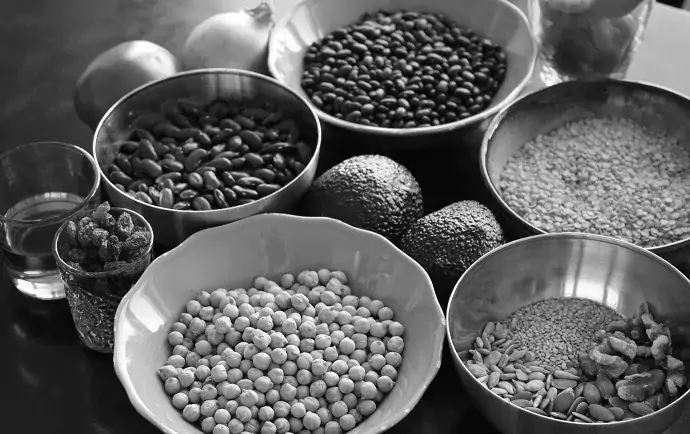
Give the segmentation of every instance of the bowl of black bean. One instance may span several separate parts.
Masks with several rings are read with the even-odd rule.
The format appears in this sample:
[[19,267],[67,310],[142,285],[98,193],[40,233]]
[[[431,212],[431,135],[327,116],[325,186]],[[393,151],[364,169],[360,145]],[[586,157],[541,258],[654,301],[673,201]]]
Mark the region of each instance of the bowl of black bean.
[[304,98],[270,77],[246,71],[226,69],[206,69],[186,72],[147,84],[129,93],[111,107],[97,127],[93,142],[93,151],[100,168],[105,193],[113,205],[137,211],[150,222],[159,244],[173,247],[199,230],[224,224],[262,213],[289,211],[310,186],[315,174],[320,151],[321,131],[319,119]]
[[507,230],[515,237],[561,232],[582,232],[609,236],[633,243],[661,256],[683,271],[688,273],[688,249],[690,245],[690,218],[687,201],[690,196],[690,131],[687,120],[690,115],[690,98],[654,85],[629,81],[608,80],[595,82],[567,82],[543,89],[517,100],[492,120],[485,135],[480,152],[480,167],[484,181],[504,214]]
[[361,0],[344,2],[336,0],[307,0],[298,3],[275,27],[270,38],[268,67],[275,78],[307,99],[325,124],[338,130],[385,139],[397,146],[426,146],[427,142],[419,139],[456,131],[477,124],[495,114],[520,94],[530,79],[534,68],[537,48],[524,15],[517,7],[505,0],[426,0]]
[[460,278],[451,295],[447,311],[447,334],[456,371],[478,408],[502,434],[560,433],[662,434],[687,410],[689,399],[687,376],[690,359],[690,281],[672,265],[641,247],[606,236],[578,233],[554,233],[538,235],[514,241],[492,251],[474,263]]

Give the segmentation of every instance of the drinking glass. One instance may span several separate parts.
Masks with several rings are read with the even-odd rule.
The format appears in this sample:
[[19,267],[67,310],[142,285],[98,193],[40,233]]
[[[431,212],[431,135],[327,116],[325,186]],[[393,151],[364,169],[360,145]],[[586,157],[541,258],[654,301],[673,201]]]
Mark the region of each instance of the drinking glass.
[[[107,271],[93,272],[73,267],[62,254],[63,238],[68,222],[64,222],[55,235],[52,245],[52,250],[65,287],[65,291],[71,314],[80,342],[88,348],[98,352],[108,354],[113,352],[114,340],[114,318],[121,299],[138,280],[151,262],[154,240],[151,226],[139,213],[123,208],[111,208],[109,212],[116,219],[124,212],[129,213],[135,226],[143,227],[150,235],[148,244],[137,258],[119,268]],[[77,220],[91,213],[93,210],[86,210],[70,220]]]
[[60,299],[65,297],[63,285],[52,254],[52,240],[56,231],[63,222],[100,200],[100,179],[97,163],[87,152],[77,146],[58,142],[38,142],[18,146],[0,154],[0,252],[11,280],[18,290],[31,297],[44,300]]
[[575,80],[593,80],[609,78],[623,79],[642,40],[654,0],[529,0],[529,14],[532,28],[540,48],[540,78],[548,86],[564,81]]

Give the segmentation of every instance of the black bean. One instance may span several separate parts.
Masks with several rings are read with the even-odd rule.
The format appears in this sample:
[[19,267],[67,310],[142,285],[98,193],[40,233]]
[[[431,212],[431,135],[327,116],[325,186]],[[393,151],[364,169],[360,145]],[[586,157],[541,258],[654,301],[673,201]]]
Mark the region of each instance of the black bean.
[[214,190],[223,186],[222,182],[218,178],[214,172],[210,171],[205,171],[207,172],[202,173],[203,185],[205,189],[210,190]]
[[173,209],[178,210],[187,210],[191,209],[191,203],[187,201],[178,201],[173,205]]
[[223,208],[228,208],[229,206],[228,202],[224,195],[222,191],[218,189],[213,190],[213,195],[214,201],[217,207],[222,209]]
[[260,155],[259,155],[255,153],[248,153],[244,155],[245,162],[254,169],[256,169],[261,168],[264,164],[264,162]]
[[138,200],[147,204],[152,205],[153,201],[150,196],[146,193],[141,191],[139,191],[135,193],[134,197]]
[[212,209],[212,207],[207,198],[202,196],[198,196],[193,199],[191,204],[193,209],[197,211],[207,211]]
[[223,194],[225,198],[227,203],[232,204],[238,200],[237,194],[235,192],[231,187],[227,187],[220,189]]
[[255,199],[259,197],[259,195],[255,190],[248,188],[241,187],[237,185],[234,186],[230,188],[234,191],[239,199]]
[[181,200],[185,200],[189,201],[193,199],[195,197],[199,195],[198,191],[193,189],[186,189],[179,193],[178,197],[179,196]]

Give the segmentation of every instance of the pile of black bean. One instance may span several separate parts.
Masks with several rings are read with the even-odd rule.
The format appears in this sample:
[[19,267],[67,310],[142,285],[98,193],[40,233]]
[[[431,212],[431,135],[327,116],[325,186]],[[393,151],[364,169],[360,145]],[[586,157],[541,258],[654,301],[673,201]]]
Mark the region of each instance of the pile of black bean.
[[302,86],[314,105],[326,113],[350,122],[387,128],[411,128],[435,126],[461,120],[479,113],[487,108],[503,82],[506,72],[506,57],[501,47],[450,21],[441,14],[403,11],[379,12],[365,15],[358,23],[337,30],[311,45],[305,54]]
[[275,192],[291,181],[303,171],[313,155],[313,149],[301,139],[297,123],[268,103],[248,104],[218,100],[205,107],[182,101],[169,101],[162,104],[160,112],[143,114],[134,121],[136,128],[129,139],[116,144],[119,150],[112,164],[102,168],[110,180],[121,190],[140,201],[165,208],[201,211],[226,208],[250,203]]

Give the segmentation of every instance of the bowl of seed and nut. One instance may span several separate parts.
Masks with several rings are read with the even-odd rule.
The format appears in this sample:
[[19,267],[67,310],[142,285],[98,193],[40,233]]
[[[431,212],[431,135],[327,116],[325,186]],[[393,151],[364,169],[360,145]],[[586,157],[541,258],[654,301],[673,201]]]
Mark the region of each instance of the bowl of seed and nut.
[[579,233],[556,233],[539,235],[511,242],[485,255],[469,268],[454,288],[447,311],[447,333],[456,370],[478,407],[499,431],[506,434],[522,434],[547,432],[662,433],[682,414],[690,400],[687,379],[690,363],[690,280],[668,262],[640,247],[611,237]]
[[[270,39],[269,69],[274,77],[309,100],[322,121],[337,128],[380,137],[420,137],[453,131],[478,123],[494,114],[519,95],[529,80],[533,70],[537,49],[524,14],[515,6],[504,0],[421,1],[417,0],[383,0],[344,2],[336,0],[310,0],[300,2],[282,19],[277,22]],[[425,145],[417,140],[417,146]]]
[[227,69],[206,69],[186,72],[147,84],[131,92],[113,105],[98,125],[93,142],[93,152],[99,164],[105,193],[113,205],[138,210],[151,224],[159,244],[172,248],[197,231],[227,223],[259,213],[288,211],[309,187],[314,177],[320,152],[321,132],[318,118],[304,98],[271,78],[252,72]]
[[690,218],[687,201],[690,194],[690,126],[686,123],[690,113],[690,99],[658,86],[628,81],[607,80],[596,82],[567,82],[546,88],[517,100],[492,121],[485,135],[480,153],[481,172],[486,185],[500,206],[517,236],[559,232],[581,232],[611,236],[648,249],[684,270],[687,265],[687,251],[690,240]]
[[382,236],[325,217],[310,218],[279,214],[263,214],[199,232],[155,261],[121,303],[116,316],[114,367],[136,410],[162,431],[169,434],[292,433],[357,434],[383,432],[402,420],[417,403],[439,370],[446,328],[445,318],[425,270]]

